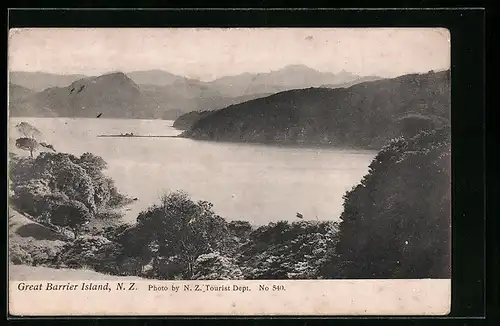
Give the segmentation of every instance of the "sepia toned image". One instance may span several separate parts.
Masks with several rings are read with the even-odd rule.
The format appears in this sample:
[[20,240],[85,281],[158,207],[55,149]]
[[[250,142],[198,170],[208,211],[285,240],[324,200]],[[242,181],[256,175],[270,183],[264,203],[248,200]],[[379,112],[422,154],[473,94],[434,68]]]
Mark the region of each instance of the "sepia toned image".
[[451,285],[451,110],[450,33],[444,28],[217,28],[205,29],[35,28],[10,30],[8,44],[9,272],[9,312],[14,315],[442,315],[449,313]]

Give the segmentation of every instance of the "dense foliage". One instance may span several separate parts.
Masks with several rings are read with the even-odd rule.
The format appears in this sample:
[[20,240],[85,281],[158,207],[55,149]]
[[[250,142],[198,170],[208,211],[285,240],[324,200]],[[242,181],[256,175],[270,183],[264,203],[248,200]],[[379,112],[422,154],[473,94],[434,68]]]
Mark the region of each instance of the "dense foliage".
[[435,131],[422,133],[410,139],[400,138],[394,140],[383,148],[371,164],[369,172],[355,188],[345,195],[344,211],[341,217],[339,240],[336,250],[338,255],[337,259],[329,262],[337,267],[341,263],[343,268],[329,269],[328,277],[358,278],[450,278],[451,228],[451,183],[450,128],[444,128]]
[[329,89],[325,88],[312,88],[291,90],[266,97],[231,106],[214,112],[196,121],[190,130],[184,131],[183,136],[198,139],[245,142],[295,144],[334,145],[348,147],[375,148],[379,149],[389,140],[401,134],[407,127],[408,120],[403,118],[410,114],[414,115],[412,121],[423,120],[432,124],[420,123],[413,125],[422,128],[435,128],[447,123],[450,112],[450,71],[434,73],[405,75],[397,78],[380,80],[358,84],[348,88]]
[[93,218],[89,211],[87,207],[82,203],[76,200],[69,200],[64,202],[59,205],[51,212],[50,221],[52,224],[64,227],[67,227],[72,230],[76,238],[80,229]]
[[337,225],[333,222],[306,221],[291,223],[281,221],[276,223],[272,223],[258,228],[249,234],[249,241],[240,248],[241,253],[238,257],[246,279],[298,279],[317,278],[319,274],[319,269],[328,251],[334,250],[336,242]]
[[37,141],[36,140],[32,138],[23,137],[16,140],[16,147],[17,147],[24,150],[29,151],[31,157],[33,157],[33,154],[37,149],[39,145]]
[[267,225],[254,229],[245,221],[227,221],[214,213],[211,204],[203,201],[194,202],[185,193],[175,192],[164,196],[159,204],[153,206],[141,213],[135,226],[118,225],[79,238],[65,247],[59,261],[62,266],[80,267],[85,266],[107,273],[122,275],[133,275],[157,279],[295,279],[320,278],[319,270],[336,242],[337,225],[332,222],[320,222],[316,221],[289,223],[284,221]]
[[104,210],[125,204],[129,199],[118,192],[111,179],[103,174],[106,164],[101,158],[89,153],[85,153],[79,157],[70,154],[62,153],[42,152],[35,159],[28,157],[11,154],[9,163],[10,167],[10,183],[12,194],[11,202],[19,211],[32,215],[40,221],[71,229],[76,234],[81,227]]
[[237,244],[226,221],[212,211],[212,204],[203,201],[193,202],[187,195],[178,192],[169,194],[163,197],[159,205],[154,205],[140,214],[137,219],[137,224],[125,231],[117,241],[124,247],[123,255],[130,258],[135,258],[143,263],[142,268],[150,264],[149,276],[157,278],[168,279],[177,277],[190,278],[194,275],[194,264],[199,256],[217,251],[223,254],[232,254]]

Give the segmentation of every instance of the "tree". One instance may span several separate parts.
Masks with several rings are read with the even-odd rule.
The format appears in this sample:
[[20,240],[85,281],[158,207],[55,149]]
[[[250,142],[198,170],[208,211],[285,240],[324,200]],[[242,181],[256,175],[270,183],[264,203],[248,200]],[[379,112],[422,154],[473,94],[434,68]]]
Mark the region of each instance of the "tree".
[[451,221],[450,174],[450,128],[446,127],[433,131],[423,132],[410,139],[401,138],[394,140],[381,150],[370,166],[369,174],[351,191],[345,195],[344,210],[341,216],[339,243],[336,248],[338,268],[330,270],[329,277],[352,278],[445,278],[450,277],[450,225]]
[[33,157],[33,152],[36,151],[39,146],[37,139],[42,134],[38,129],[26,122],[22,122],[16,125],[16,130],[24,136],[17,139],[16,142],[16,147],[30,152],[30,156]]
[[41,133],[37,128],[26,122],[22,122],[16,125],[16,129],[26,138],[36,139],[37,137],[41,136]]
[[238,260],[246,279],[308,279],[321,277],[320,269],[323,265],[323,261],[329,251],[333,250],[337,241],[338,226],[335,222],[302,221],[290,224],[284,220],[259,227],[250,234],[249,241],[240,248],[240,253]]
[[37,214],[42,213],[36,209],[39,205],[40,201],[42,201],[44,196],[50,193],[50,188],[47,181],[43,179],[33,179],[17,185],[13,189],[14,192],[13,201],[17,208],[24,212],[34,215],[39,215]]
[[63,227],[68,227],[73,231],[75,239],[77,238],[80,228],[91,220],[92,216],[86,206],[80,202],[75,200],[70,200],[61,204],[54,209],[51,215],[50,219],[53,224]]
[[46,221],[50,221],[51,216],[56,208],[62,205],[70,200],[64,193],[58,192],[54,192],[45,195],[40,199],[35,207],[38,214],[42,219]]
[[34,179],[34,160],[30,157],[25,157],[16,155],[12,153],[9,153],[9,175],[11,183],[11,187],[14,188],[19,185],[32,179]]
[[39,145],[37,141],[33,138],[31,138],[24,137],[16,140],[16,147],[20,148],[21,149],[26,150],[30,152],[30,157],[33,157],[33,152],[36,151]]
[[110,257],[103,257],[103,253],[112,253],[108,250],[112,242],[103,236],[83,235],[71,242],[66,244],[62,253],[58,256],[59,263],[72,268],[81,268],[85,266],[90,266],[94,268],[98,266],[100,267],[104,261],[110,262],[106,258]]
[[107,168],[107,164],[102,157],[93,154],[88,152],[85,152],[80,156],[79,163],[82,167],[88,165],[89,169],[95,170],[99,172]]
[[53,145],[45,143],[46,142],[40,142],[39,145],[45,148],[49,149],[54,152],[56,152],[55,147],[54,149]]
[[87,152],[80,157],[65,153],[41,152],[35,159],[28,157],[24,157],[12,154],[10,156],[10,176],[12,189],[25,182],[34,179],[46,180],[52,192],[57,192],[62,193],[70,199],[79,201],[85,204],[93,214],[108,208],[114,208],[122,205],[128,203],[131,199],[119,193],[112,179],[104,175],[102,171],[106,166],[105,161],[101,158]]
[[91,153],[85,152],[87,153],[82,154],[76,163],[81,167],[82,167],[92,180],[94,187],[94,200],[96,207],[101,208],[107,206],[112,196],[117,194],[112,193],[114,184],[104,175],[102,171],[107,168],[107,164],[102,158]]
[[64,153],[55,153],[43,152],[34,160],[34,173],[35,177],[48,180],[53,192],[61,192],[68,196],[70,199],[79,201],[86,205],[93,214],[96,210],[94,196],[95,192],[93,180],[88,174],[85,169],[77,164],[79,159],[73,155]]
[[[133,251],[137,254],[144,255],[146,261],[151,259],[155,277],[165,279],[175,278],[180,272],[184,278],[192,278],[194,264],[198,256],[219,250],[224,250],[228,231],[225,220],[215,214],[210,203],[200,201],[196,203],[189,199],[187,194],[176,192],[163,196],[160,205],[155,205],[140,213],[137,219],[137,223],[128,239],[134,238],[133,248],[124,248],[128,251]],[[123,245],[128,247],[127,240]]]
[[194,264],[192,279],[199,280],[238,280],[243,279],[243,273],[233,258],[221,255],[218,251],[206,254],[199,255]]
[[238,237],[242,239],[248,238],[248,237],[252,230],[252,228],[251,224],[247,221],[232,221],[228,223],[228,228]]
[[103,170],[107,168],[107,163],[101,157],[88,152],[86,152],[79,157],[75,162],[77,164],[85,170],[92,180],[94,187],[94,201],[97,208],[112,207],[119,207],[128,203],[132,200],[124,195],[119,193],[112,179],[104,175]]
[[66,194],[70,199],[82,202],[93,213],[97,212],[94,200],[94,188],[92,180],[88,175],[83,168],[73,163],[68,161],[66,165],[62,166],[56,173],[55,178],[56,189]]
[[38,155],[34,161],[33,166],[33,172],[37,178],[44,178],[51,181],[53,183],[53,187],[56,187],[55,183],[55,177],[60,170],[71,163],[76,164],[78,158],[71,154],[63,153],[59,153],[43,152]]
[[94,192],[94,202],[97,208],[101,208],[106,207],[109,202],[111,198],[111,193],[109,188],[109,184],[104,177],[101,179],[93,180]]

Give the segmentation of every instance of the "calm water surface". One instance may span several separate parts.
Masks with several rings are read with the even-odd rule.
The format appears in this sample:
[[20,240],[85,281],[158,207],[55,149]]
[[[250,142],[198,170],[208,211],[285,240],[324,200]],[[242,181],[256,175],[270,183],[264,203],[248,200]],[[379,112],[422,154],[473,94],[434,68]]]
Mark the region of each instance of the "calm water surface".
[[289,148],[261,145],[217,143],[178,138],[98,138],[99,134],[133,133],[137,135],[176,135],[181,132],[172,127],[173,121],[162,120],[75,119],[65,118],[10,118],[11,126],[23,120],[37,127],[43,134],[42,138],[60,151],[79,155],[85,152],[91,152],[104,158],[109,165],[105,173],[114,179],[120,191],[139,200],[129,206],[126,217],[127,221],[134,221],[139,212],[155,202],[166,191],[185,190],[194,200],[206,200],[212,202],[217,213],[229,220],[243,219],[257,225],[279,220],[297,220],[296,213],[301,212],[305,219],[336,220],[342,211],[342,196],[362,179],[368,170],[368,166],[377,152],[353,150]]

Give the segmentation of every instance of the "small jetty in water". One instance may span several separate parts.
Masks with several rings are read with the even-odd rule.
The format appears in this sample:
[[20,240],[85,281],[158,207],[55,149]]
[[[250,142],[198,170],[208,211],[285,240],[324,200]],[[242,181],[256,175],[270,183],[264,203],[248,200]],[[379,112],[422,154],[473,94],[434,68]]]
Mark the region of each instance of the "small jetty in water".
[[138,138],[178,138],[178,136],[160,135],[136,135],[133,133],[124,133],[126,134],[120,133],[122,134],[111,134],[107,135],[105,134],[96,136],[99,137],[113,137],[117,138],[117,137]]

